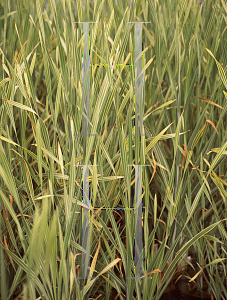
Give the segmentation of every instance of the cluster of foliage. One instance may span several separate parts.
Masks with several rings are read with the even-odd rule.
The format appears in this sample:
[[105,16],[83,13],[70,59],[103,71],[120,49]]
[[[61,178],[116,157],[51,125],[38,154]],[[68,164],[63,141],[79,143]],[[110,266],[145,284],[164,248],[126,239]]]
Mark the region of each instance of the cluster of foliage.
[[[0,265],[1,299],[114,299],[159,299],[169,286],[173,286],[181,278],[186,278],[190,289],[200,291],[206,289],[209,295],[218,299],[227,299],[226,262],[227,246],[227,234],[226,149],[227,81],[225,73],[227,41],[226,35],[227,15],[227,5],[224,0],[138,0],[134,1],[112,0],[77,1],[63,0],[2,0],[0,4],[1,59],[0,78]],[[94,279],[80,280],[82,265],[81,252],[82,214],[82,169],[75,164],[95,165],[90,170],[90,191],[92,206],[101,208],[130,207],[134,196],[135,169],[126,165],[137,163],[150,166],[143,169],[143,259],[144,277],[139,279],[126,279],[134,276],[133,252],[134,212],[128,209],[116,210],[90,209],[90,274]],[[146,135],[140,139],[128,133],[133,133],[134,89],[134,67],[135,25],[126,21],[151,21],[143,24],[143,122]],[[92,66],[90,70],[90,111],[91,137],[81,137],[82,111],[82,54],[83,42],[82,25],[81,21],[95,21],[90,26],[90,60],[92,64],[121,65],[115,68]]]

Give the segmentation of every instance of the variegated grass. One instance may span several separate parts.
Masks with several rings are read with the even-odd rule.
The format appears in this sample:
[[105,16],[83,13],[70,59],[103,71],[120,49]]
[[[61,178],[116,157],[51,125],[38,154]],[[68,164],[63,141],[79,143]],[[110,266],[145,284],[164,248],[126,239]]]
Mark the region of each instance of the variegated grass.
[[[81,2],[57,1],[50,0],[46,10],[44,1],[5,1],[1,9],[2,35],[1,54],[2,58],[0,111],[1,115],[0,149],[1,241],[1,299],[13,299],[18,296],[34,299],[91,299],[100,295],[108,299],[119,293],[119,299],[159,299],[171,281],[173,285],[181,274],[179,269],[187,265],[194,267],[187,258],[190,253],[195,252],[200,272],[195,270],[190,285],[202,289],[208,281],[209,294],[219,299],[227,299],[226,278],[226,205],[226,95],[227,83],[226,79],[225,36],[227,5],[222,1],[205,0],[200,7],[198,1],[136,1],[130,10],[129,1],[108,1],[104,15],[104,1],[87,2],[85,12]],[[128,207],[132,201],[135,175],[133,167],[128,168],[127,164],[135,163],[135,150],[138,146],[142,148],[140,161],[150,165],[143,174],[144,196],[144,235],[144,271],[145,279],[127,281],[126,277],[133,277],[133,238],[134,230],[133,211],[91,210],[91,274],[98,279],[80,281],[76,279],[81,269],[81,243],[82,171],[74,166],[84,158],[87,164],[99,165],[90,169],[91,181],[91,198],[94,207]],[[85,154],[82,143],[82,137],[73,135],[81,133],[82,103],[82,26],[74,21],[89,20],[100,22],[91,26],[90,59],[94,64],[134,64],[134,25],[125,23],[131,20],[153,20],[148,24],[143,25],[143,42],[144,124],[146,133],[152,133],[152,137],[144,137],[140,146],[132,136],[126,134],[133,133],[134,91],[134,67],[111,68],[91,67],[90,92],[91,132],[101,135],[89,137]]]

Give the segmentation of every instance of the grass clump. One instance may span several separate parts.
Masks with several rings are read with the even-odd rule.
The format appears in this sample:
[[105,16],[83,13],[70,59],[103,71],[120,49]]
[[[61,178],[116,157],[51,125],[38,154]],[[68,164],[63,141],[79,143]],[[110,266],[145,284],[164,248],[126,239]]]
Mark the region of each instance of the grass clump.
[[[226,273],[226,175],[226,115],[227,109],[226,50],[226,20],[227,6],[223,0],[157,1],[134,1],[132,6],[129,1],[86,1],[86,8],[81,1],[36,1],[4,1],[0,6],[1,37],[0,51],[2,64],[0,71],[0,214],[1,299],[117,299],[160,299],[168,287],[174,288],[180,277],[187,280],[188,292],[203,291],[219,300],[227,298]],[[126,279],[134,276],[133,248],[135,227],[133,201],[135,195],[136,165],[150,165],[143,168],[142,179],[143,241],[143,279]],[[135,136],[134,86],[135,25],[126,21],[149,21],[142,26],[143,97],[142,110],[145,137]],[[89,183],[91,206],[97,208],[89,210],[90,272],[92,279],[78,280],[82,272],[82,219],[86,206],[83,197],[83,171],[77,165],[94,165],[89,168]],[[82,83],[83,48],[86,42],[82,32],[82,21],[94,21],[90,25],[90,84],[85,88]],[[82,137],[83,97],[90,92],[90,136]]]

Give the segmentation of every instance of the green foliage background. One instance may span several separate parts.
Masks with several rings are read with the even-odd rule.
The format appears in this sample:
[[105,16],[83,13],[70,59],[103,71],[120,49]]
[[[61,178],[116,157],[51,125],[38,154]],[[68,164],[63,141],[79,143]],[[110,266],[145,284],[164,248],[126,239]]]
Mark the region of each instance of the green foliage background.
[[[226,58],[227,44],[226,32],[227,18],[227,5],[224,0],[203,0],[201,7],[196,0],[134,1],[132,7],[128,1],[79,1],[61,0],[57,1],[1,0],[0,5],[1,59],[0,80],[0,177],[1,299],[93,299],[153,299],[158,300],[170,285],[174,285],[181,274],[185,276],[191,288],[200,292],[204,289],[218,299],[227,299],[226,272],[226,239],[227,199],[226,184],[227,170],[226,157],[227,153],[226,128],[227,102]],[[135,162],[135,152],[139,154],[139,163],[151,165],[143,172],[143,217],[144,273],[148,280],[126,280],[134,275],[133,256],[134,214],[133,210],[91,210],[91,275],[97,279],[76,280],[81,270],[82,194],[82,168],[75,167],[75,163],[94,164],[99,166],[90,168],[90,189],[93,206],[105,208],[132,207],[134,192],[135,174],[134,167],[125,166]],[[127,135],[134,132],[134,68],[129,66],[113,67],[90,67],[90,93],[91,133],[100,135],[81,138],[82,102],[82,24],[77,21],[98,21],[90,24],[90,63],[95,64],[134,65],[135,25],[126,21],[150,21],[143,24],[143,120],[146,133],[153,137],[144,136],[141,140]],[[187,259],[194,252],[196,256],[196,264]],[[186,267],[191,269],[192,275],[181,273]]]

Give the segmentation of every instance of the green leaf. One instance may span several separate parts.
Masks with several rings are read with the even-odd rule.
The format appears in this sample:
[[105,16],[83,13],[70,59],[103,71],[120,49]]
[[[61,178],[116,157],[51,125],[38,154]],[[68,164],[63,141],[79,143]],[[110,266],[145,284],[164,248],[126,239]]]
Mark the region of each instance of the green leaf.
[[37,115],[38,115],[33,109],[27,106],[17,102],[11,100],[7,100],[3,99],[3,100],[8,101],[6,102],[14,106],[24,110],[29,111]]

